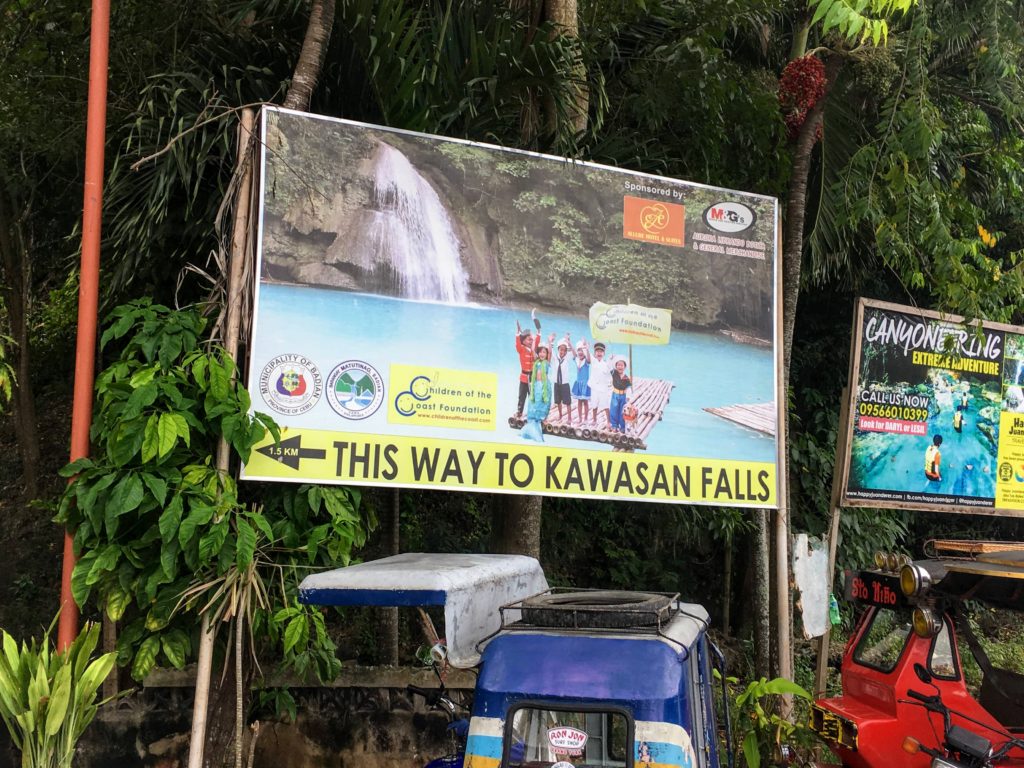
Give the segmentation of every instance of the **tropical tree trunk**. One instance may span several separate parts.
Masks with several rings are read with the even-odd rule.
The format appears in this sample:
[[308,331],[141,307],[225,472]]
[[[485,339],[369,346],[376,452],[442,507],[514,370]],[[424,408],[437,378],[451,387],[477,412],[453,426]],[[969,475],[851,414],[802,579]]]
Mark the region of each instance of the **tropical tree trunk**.
[[809,111],[797,136],[793,152],[792,167],[785,205],[785,220],[783,232],[783,302],[784,306],[783,327],[785,385],[788,390],[791,357],[796,314],[800,288],[804,234],[807,188],[813,150],[818,138],[818,134],[829,92],[842,64],[842,58],[832,56],[826,64],[826,79],[825,92]]
[[766,509],[757,509],[753,511],[755,519],[753,544],[754,602],[753,623],[755,659],[755,678],[771,677],[770,651],[771,647],[770,614],[771,599],[770,582],[770,552],[769,519],[772,512]]
[[332,30],[335,11],[335,0],[313,0],[303,44],[283,106],[289,108],[304,111],[308,110],[311,98],[321,72]]
[[[572,128],[573,136],[580,136],[587,128],[589,101],[589,91],[587,85],[587,73],[578,48],[579,28],[577,0],[548,0],[545,4],[545,20],[551,22],[561,35],[577,43],[576,48],[577,61],[574,71],[575,79],[573,100],[566,108],[567,119]],[[548,135],[555,136],[558,128],[558,111],[554,96],[550,93],[545,100],[545,115]]]
[[527,495],[504,495],[495,497],[495,503],[493,547],[497,553],[527,555],[539,559],[540,553],[542,506],[543,500],[541,496]]
[[[29,246],[17,207],[6,190],[0,190],[0,282],[0,290],[6,310],[10,334],[17,348],[14,368],[16,379],[13,389],[13,418],[20,456],[25,497],[31,499],[38,495],[38,468],[40,456],[37,415],[33,393],[27,317],[30,305],[30,261],[28,251]],[[0,171],[2,186],[10,189],[4,174]]]

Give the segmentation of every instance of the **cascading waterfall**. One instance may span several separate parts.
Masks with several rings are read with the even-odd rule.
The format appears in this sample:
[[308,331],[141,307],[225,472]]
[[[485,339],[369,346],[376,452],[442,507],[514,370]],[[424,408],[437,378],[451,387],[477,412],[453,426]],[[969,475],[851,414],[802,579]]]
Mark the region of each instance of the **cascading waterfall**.
[[464,303],[468,294],[468,279],[460,259],[460,244],[447,209],[432,186],[413,166],[402,152],[389,145],[381,143],[376,157],[373,194],[373,203],[366,240],[367,252],[363,254],[368,266],[383,264],[390,268],[397,295],[408,298],[456,303]]

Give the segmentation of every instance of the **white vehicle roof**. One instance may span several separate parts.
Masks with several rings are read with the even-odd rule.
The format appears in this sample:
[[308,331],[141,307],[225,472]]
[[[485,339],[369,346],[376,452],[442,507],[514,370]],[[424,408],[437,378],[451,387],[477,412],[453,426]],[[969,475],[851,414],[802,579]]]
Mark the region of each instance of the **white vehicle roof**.
[[519,555],[406,553],[307,576],[300,585],[300,600],[306,604],[341,606],[421,607],[444,606],[447,659],[453,667],[468,668],[479,664],[478,643],[499,630],[501,622],[499,610],[501,606],[547,590],[548,584],[537,559]]

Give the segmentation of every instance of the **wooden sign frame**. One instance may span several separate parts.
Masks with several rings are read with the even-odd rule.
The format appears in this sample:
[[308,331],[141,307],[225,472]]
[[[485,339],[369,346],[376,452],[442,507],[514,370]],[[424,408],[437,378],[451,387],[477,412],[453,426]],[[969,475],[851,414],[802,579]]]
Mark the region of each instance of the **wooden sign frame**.
[[[1002,508],[996,506],[996,496],[993,497],[993,506],[956,505],[951,503],[859,498],[848,495],[851,472],[852,446],[857,415],[857,405],[863,347],[862,335],[865,311],[869,308],[898,313],[927,320],[935,320],[952,325],[962,325],[969,329],[978,327],[979,321],[966,322],[963,317],[887,302],[862,298],[858,299],[853,321],[848,386],[848,394],[845,401],[847,412],[840,434],[843,438],[842,444],[837,446],[837,457],[840,461],[836,471],[841,471],[839,507],[867,507],[950,513],[1024,517],[1024,509]],[[1024,327],[984,321],[979,324],[985,329],[1024,336]]]

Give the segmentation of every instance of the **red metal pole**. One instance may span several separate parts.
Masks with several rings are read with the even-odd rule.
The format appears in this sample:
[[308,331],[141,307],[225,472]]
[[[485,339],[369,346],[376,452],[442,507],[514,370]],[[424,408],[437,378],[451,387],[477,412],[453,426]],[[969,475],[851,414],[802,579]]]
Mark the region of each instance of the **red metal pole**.
[[[89,432],[91,423],[95,369],[103,183],[107,92],[110,0],[93,0],[92,7],[86,144],[81,266],[70,461],[87,457],[90,451]],[[72,597],[71,578],[76,561],[71,532],[65,531],[61,592],[61,611],[58,628],[58,649],[65,649],[72,643],[78,632],[79,610]]]

